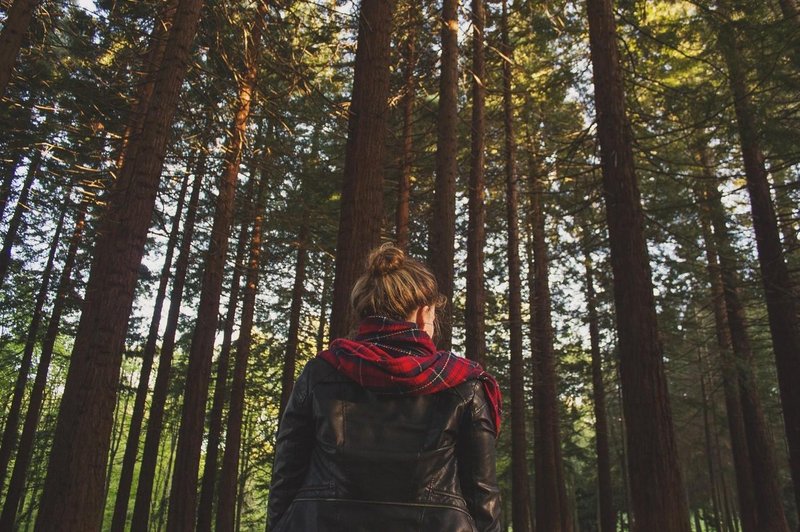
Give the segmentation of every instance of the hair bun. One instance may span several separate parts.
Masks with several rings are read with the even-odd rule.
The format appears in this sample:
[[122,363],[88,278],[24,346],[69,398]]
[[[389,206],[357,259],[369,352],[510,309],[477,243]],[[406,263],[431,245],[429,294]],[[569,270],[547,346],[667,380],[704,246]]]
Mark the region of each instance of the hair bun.
[[386,275],[401,268],[406,258],[403,251],[391,243],[385,243],[371,253],[368,259],[368,263],[367,267],[368,271],[371,275]]

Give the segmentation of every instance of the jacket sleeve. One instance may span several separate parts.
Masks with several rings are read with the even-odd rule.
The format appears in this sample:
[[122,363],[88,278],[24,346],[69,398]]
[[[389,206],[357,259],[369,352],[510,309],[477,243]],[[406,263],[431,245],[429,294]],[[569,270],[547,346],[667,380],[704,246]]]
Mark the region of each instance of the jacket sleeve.
[[496,432],[490,406],[481,384],[477,381],[474,385],[474,394],[462,423],[458,439],[458,462],[459,478],[465,500],[479,532],[499,532],[501,528],[501,509],[500,492],[496,477]]
[[275,526],[289,507],[303,482],[309,467],[315,439],[313,416],[309,390],[309,363],[299,377],[294,386],[280,423],[276,441],[276,451],[269,494],[267,511],[270,528]]

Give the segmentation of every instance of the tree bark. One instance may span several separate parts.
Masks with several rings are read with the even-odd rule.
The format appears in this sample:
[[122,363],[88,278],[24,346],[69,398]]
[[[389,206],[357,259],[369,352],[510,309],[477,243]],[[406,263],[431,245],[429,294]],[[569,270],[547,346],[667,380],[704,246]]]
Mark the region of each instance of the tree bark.
[[703,421],[706,459],[709,477],[709,482],[714,522],[718,530],[722,528],[720,518],[719,504],[716,487],[716,478],[717,474],[714,462],[714,456],[711,432],[711,422],[709,414],[709,402],[713,398],[708,395],[706,388],[706,377],[702,354],[702,350],[698,350],[698,370],[700,383],[701,401],[701,405],[703,416]]
[[116,162],[118,169],[123,166],[131,137],[140,135],[144,124],[144,120],[152,97],[158,70],[162,64],[166,48],[169,30],[172,25],[177,8],[178,0],[168,0],[164,6],[161,15],[154,20],[153,28],[150,35],[147,52],[143,58],[141,68],[142,72],[141,79],[137,87],[137,92],[121,141]]
[[535,479],[536,523],[545,530],[571,532],[572,526],[565,484],[560,446],[560,423],[555,355],[553,345],[552,315],[549,279],[549,261],[545,231],[545,217],[543,199],[545,177],[539,172],[530,172],[531,207],[533,222],[532,232],[534,263],[534,282],[532,318],[534,322],[534,340],[532,351],[535,378],[533,383],[535,420],[535,432],[534,451],[536,471]]
[[29,378],[35,346],[38,340],[44,307],[50,287],[50,279],[54,265],[56,253],[60,243],[62,229],[68,206],[71,186],[65,195],[65,202],[56,225],[47,260],[43,271],[39,289],[34,304],[34,308],[28,329],[10,406],[7,411],[0,447],[0,485],[4,487],[10,459],[17,441],[18,433],[18,425],[27,383]]
[[252,332],[261,261],[263,233],[263,225],[266,203],[267,176],[262,174],[257,193],[257,200],[252,207],[254,213],[250,241],[249,258],[245,285],[239,334],[235,356],[235,361],[227,423],[225,447],[221,472],[215,530],[222,532],[232,532],[235,526],[237,481],[239,466],[247,368],[252,340]]
[[616,514],[613,501],[613,489],[611,475],[611,464],[609,446],[609,427],[606,408],[605,386],[603,376],[603,367],[600,343],[599,317],[597,310],[597,298],[594,285],[594,270],[589,243],[589,235],[588,228],[585,223],[582,228],[585,277],[585,284],[587,308],[587,319],[589,327],[592,375],[592,384],[593,408],[595,420],[595,444],[597,459],[599,502],[599,510],[598,520],[600,527],[598,532],[616,532]]
[[352,286],[364,270],[367,255],[380,241],[383,212],[383,164],[389,89],[390,38],[395,0],[362,0],[359,18],[359,27],[344,169],[339,227],[337,241],[330,338],[347,336],[353,325],[349,300]]
[[[505,139],[504,144],[504,164],[506,192],[507,244],[507,252],[509,287],[509,305],[511,397],[512,525],[515,531],[528,532],[533,531],[533,526],[529,492],[525,422],[524,371],[522,343],[521,290],[521,272],[519,254],[518,185],[516,171],[516,144],[513,126],[513,114],[511,98],[511,62],[512,52],[508,38],[507,6],[505,0],[502,4],[501,35],[504,56],[508,57],[503,66],[503,98]],[[548,530],[544,524],[537,522],[541,530]]]
[[324,268],[323,283],[320,295],[319,310],[319,322],[316,333],[315,344],[316,352],[320,351],[324,348],[325,334],[327,323],[327,315],[328,299],[330,291],[332,279],[332,271],[330,267]]
[[197,493],[197,480],[213,351],[216,333],[224,267],[227,252],[230,228],[233,217],[235,190],[252,102],[253,94],[256,88],[264,15],[264,3],[259,1],[257,15],[246,46],[244,71],[239,84],[238,103],[226,149],[223,173],[220,182],[208,252],[204,270],[197,319],[191,344],[182,412],[170,498],[167,529],[191,530],[195,528]]
[[207,418],[209,427],[197,519],[197,532],[210,532],[213,520],[213,510],[217,479],[219,451],[222,429],[222,419],[224,406],[227,401],[230,353],[237,309],[244,261],[248,242],[251,208],[247,207],[254,189],[255,161],[251,167],[250,177],[241,204],[241,221],[234,261],[229,292],[227,312],[223,328],[223,339],[217,359],[217,367],[212,406]]
[[726,63],[737,121],[757,249],[777,370],[781,401],[789,450],[789,458],[797,508],[800,512],[800,388],[796,385],[800,370],[800,321],[798,317],[796,300],[781,244],[775,211],[772,201],[765,163],[759,140],[759,131],[752,102],[747,87],[746,75],[738,48],[737,38],[730,21],[730,11],[726,0],[717,0],[718,11],[721,17],[718,28],[718,42]]
[[283,413],[290,397],[294,383],[298,345],[299,330],[307,262],[307,242],[309,229],[306,216],[304,216],[298,236],[297,257],[290,309],[290,317],[287,344],[282,371],[281,384],[281,393],[279,409],[279,420],[283,418]]
[[486,89],[484,84],[486,77],[484,39],[486,16],[484,0],[472,0],[472,111],[471,152],[468,203],[467,258],[465,321],[465,356],[484,366],[486,362],[485,312],[484,262],[484,248],[486,244],[484,192],[485,184],[485,103]]
[[730,325],[728,321],[723,282],[717,257],[717,247],[710,227],[710,209],[703,197],[703,192],[698,191],[698,202],[700,213],[700,225],[704,240],[708,271],[710,279],[712,300],[720,359],[723,387],[736,479],[741,518],[745,532],[756,532],[759,528],[752,474],[743,418],[736,363],[732,349]]
[[713,236],[719,262],[719,272],[724,293],[724,302],[731,345],[734,355],[733,363],[736,369],[743,424],[752,478],[752,490],[755,501],[755,511],[758,530],[771,530],[782,531],[788,528],[781,497],[773,448],[756,385],[753,370],[753,355],[744,308],[739,296],[737,266],[720,194],[716,186],[707,149],[700,152],[700,157],[707,188],[703,191],[703,198],[708,206],[710,219],[713,227]]
[[2,247],[0,250],[0,286],[1,288],[8,273],[8,269],[11,261],[11,251],[18,237],[19,230],[22,223],[25,212],[29,210],[28,199],[31,187],[40,169],[42,160],[42,155],[40,149],[35,149],[33,156],[29,164],[27,174],[18,198],[14,212],[8,224]]
[[202,0],[181,0],[169,36],[163,64],[155,83],[151,104],[148,108],[141,135],[131,139],[127,157],[112,191],[98,235],[82,313],[74,345],[54,438],[53,448],[37,521],[38,530],[80,531],[92,529],[99,523],[105,479],[104,465],[108,450],[112,418],[116,395],[115,384],[121,363],[121,356],[138,273],[160,178],[169,132],[199,19]]
[[689,515],[678,459],[661,345],[659,340],[650,266],[644,235],[644,222],[633,157],[631,133],[627,119],[612,0],[587,0],[590,42],[605,200],[609,234],[619,341],[621,379],[623,390],[623,407],[627,428],[629,468],[635,531],[689,532]]
[[7,14],[3,29],[0,33],[0,99],[4,96],[9,82],[23,41],[27,33],[35,10],[38,5],[38,0],[14,0]]
[[89,203],[85,195],[80,204],[59,280],[48,325],[42,343],[36,374],[29,398],[27,410],[10,481],[0,520],[0,529],[5,530],[13,529],[25,485],[28,467],[31,461],[36,433],[44,398],[45,387],[56,339],[58,335],[61,316],[68,301],[72,271],[83,232]]
[[127,522],[129,501],[134,470],[138,455],[141,431],[153,362],[156,350],[162,311],[172,267],[172,261],[179,234],[180,224],[189,179],[187,174],[182,181],[175,213],[168,239],[166,252],[154,303],[154,308],[146,341],[142,353],[142,362],[126,444],[121,468],[120,477],[115,497],[115,503],[111,526],[111,531],[123,531]]
[[396,245],[405,252],[408,248],[409,240],[409,219],[410,185],[413,157],[413,117],[416,92],[416,81],[414,72],[417,62],[416,40],[418,31],[420,8],[414,1],[408,1],[406,5],[406,37],[403,43],[404,85],[402,103],[402,112],[403,116],[402,129],[401,171],[398,184],[398,197],[396,215]]
[[14,181],[16,177],[16,172],[22,160],[23,154],[22,150],[16,149],[10,159],[4,160],[3,163],[8,163],[1,166],[3,173],[3,181],[0,187],[0,219],[2,219],[10,197]]
[[455,203],[458,143],[457,134],[458,110],[458,0],[442,0],[441,35],[441,73],[439,87],[439,101],[437,127],[437,141],[435,181],[431,223],[429,229],[429,264],[438,282],[439,290],[447,298],[447,302],[437,318],[437,344],[440,349],[449,350],[451,346],[453,310],[455,234]]
[[155,383],[152,395],[145,439],[140,468],[131,526],[132,531],[147,532],[154,477],[163,423],[163,418],[175,346],[175,342],[185,281],[187,273],[201,188],[206,162],[206,153],[204,149],[198,158],[186,220],[184,226],[181,244],[176,262],[165,331],[163,337]]

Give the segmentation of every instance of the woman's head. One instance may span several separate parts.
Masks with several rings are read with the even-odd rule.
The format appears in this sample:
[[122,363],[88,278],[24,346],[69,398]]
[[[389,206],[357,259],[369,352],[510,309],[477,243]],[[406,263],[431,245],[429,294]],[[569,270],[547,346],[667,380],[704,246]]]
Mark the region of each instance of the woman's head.
[[439,292],[435,276],[424,264],[406,255],[403,251],[392,244],[386,243],[373,250],[368,257],[366,271],[357,281],[351,293],[351,302],[356,316],[360,319],[375,315],[397,320],[406,320],[422,307],[441,308],[447,300]]

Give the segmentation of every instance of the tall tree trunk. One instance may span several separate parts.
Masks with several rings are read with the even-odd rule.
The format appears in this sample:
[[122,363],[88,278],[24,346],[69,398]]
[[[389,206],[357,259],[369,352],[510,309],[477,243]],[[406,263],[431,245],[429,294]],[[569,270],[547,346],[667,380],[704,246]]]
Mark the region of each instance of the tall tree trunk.
[[170,293],[170,304],[160,352],[159,361],[149,412],[144,446],[142,454],[131,526],[132,531],[147,531],[154,478],[163,423],[164,409],[167,397],[176,337],[184,286],[187,273],[199,200],[206,163],[206,153],[204,148],[198,158],[190,200]]
[[407,250],[409,241],[409,220],[410,186],[413,156],[413,117],[417,83],[414,73],[417,62],[417,53],[416,44],[421,10],[416,2],[409,1],[405,3],[406,38],[403,43],[403,69],[404,85],[402,103],[402,134],[401,171],[398,184],[398,195],[396,215],[396,244],[400,249]]
[[763,154],[760,147],[758,126],[747,86],[746,75],[738,48],[737,37],[731,24],[729,7],[726,0],[717,0],[717,10],[722,18],[719,22],[718,33],[719,46],[727,66],[739,131],[743,159],[759,262],[767,307],[768,318],[777,370],[781,401],[789,450],[789,460],[797,507],[800,512],[800,388],[796,385],[800,372],[800,322],[798,318],[797,305],[781,244],[776,215],[772,201]]
[[704,242],[711,288],[717,338],[721,361],[723,390],[725,398],[727,417],[736,477],[740,509],[745,532],[754,532],[758,530],[758,522],[752,475],[743,419],[739,390],[739,381],[731,343],[731,337],[724,295],[724,289],[717,256],[717,248],[712,235],[707,204],[700,199],[700,221]]
[[0,220],[3,217],[13,186],[14,181],[16,177],[16,172],[23,158],[23,151],[16,148],[10,159],[2,160],[3,164],[0,167],[3,173],[3,180],[0,186]]
[[39,420],[44,398],[45,387],[56,339],[58,335],[61,316],[68,301],[72,272],[85,224],[85,219],[89,204],[87,195],[80,204],[59,280],[48,325],[42,343],[36,374],[29,398],[27,410],[11,477],[0,520],[0,530],[11,530],[15,523],[20,500],[22,496],[28,469],[33,452],[36,430]]
[[124,455],[116,494],[111,526],[111,531],[123,531],[126,525],[129,501],[134,470],[138,455],[142,425],[155,353],[164,301],[172,267],[172,261],[179,234],[181,215],[182,215],[189,178],[188,173],[182,181],[175,213],[168,239],[166,252],[157,290],[148,335],[142,353],[142,362]]
[[284,411],[294,385],[300,321],[306,273],[307,253],[307,242],[309,229],[306,216],[304,215],[299,234],[295,275],[292,291],[288,337],[281,379],[281,393],[279,409],[279,420],[282,419]]
[[629,468],[635,531],[689,532],[689,515],[678,459],[661,345],[659,340],[650,266],[644,235],[644,223],[633,157],[631,131],[627,119],[612,0],[587,0],[591,55],[593,70],[598,130],[601,153],[604,192],[609,234],[619,341],[621,379],[623,390],[623,407],[627,428]]
[[709,479],[713,515],[713,519],[717,529],[721,529],[720,513],[719,504],[716,488],[716,479],[717,475],[714,463],[714,456],[711,432],[711,423],[709,413],[709,403],[713,396],[709,397],[706,390],[706,379],[705,370],[703,362],[702,351],[698,349],[698,370],[700,382],[701,402],[701,407],[703,415],[705,450]]
[[471,160],[468,197],[467,266],[467,277],[465,315],[465,355],[484,366],[486,361],[485,314],[484,262],[485,232],[485,207],[484,203],[485,173],[485,81],[486,77],[484,39],[486,17],[484,0],[472,0],[473,57],[472,61],[472,105]]
[[[782,531],[788,528],[781,497],[774,454],[753,372],[753,356],[744,309],[738,294],[739,281],[737,276],[738,266],[735,261],[736,254],[732,246],[720,195],[716,187],[708,151],[706,147],[699,152],[706,187],[702,192],[713,228],[713,238],[719,262],[719,272],[724,294],[724,305],[728,326],[727,330],[734,355],[732,363],[736,369],[735,377],[738,383],[743,426],[750,465],[757,529]],[[744,520],[746,512],[740,493],[740,503],[744,526],[750,526],[753,522]]]
[[141,134],[146,114],[152,97],[156,79],[165,54],[169,30],[172,25],[177,8],[178,0],[168,0],[164,5],[162,13],[154,21],[149,40],[148,49],[142,61],[142,80],[138,83],[136,96],[124,131],[116,160],[117,167],[121,168],[124,164],[130,139]]
[[429,229],[429,264],[438,282],[440,292],[447,297],[447,302],[437,322],[438,332],[437,344],[440,349],[449,350],[452,342],[453,299],[454,287],[455,205],[458,143],[457,134],[458,108],[458,0],[442,0],[441,33],[441,73],[439,87],[439,101],[437,127],[437,140],[435,181],[431,223]]
[[114,384],[119,373],[122,351],[140,263],[153,210],[171,125],[201,10],[202,0],[181,0],[170,32],[163,63],[154,87],[151,104],[148,108],[141,135],[131,139],[126,160],[110,194],[106,212],[99,231],[82,313],[74,345],[54,438],[53,448],[37,520],[37,529],[65,531],[94,529],[100,521],[104,482],[104,467],[109,445],[112,418],[116,395]]
[[330,334],[331,338],[346,336],[353,326],[350,308],[350,292],[355,282],[364,270],[367,255],[380,241],[383,212],[383,162],[389,89],[390,42],[393,12],[396,0],[363,0],[361,5],[351,104],[345,157],[340,216],[337,244]]
[[7,14],[2,31],[0,33],[0,99],[4,96],[9,82],[23,41],[28,31],[34,11],[38,5],[38,0],[14,0]]
[[320,295],[319,310],[319,322],[316,333],[315,344],[316,352],[320,351],[324,348],[325,332],[327,324],[327,314],[328,300],[332,278],[332,269],[328,267],[324,268],[323,283]]
[[61,240],[61,234],[65,217],[67,212],[71,187],[69,187],[66,195],[66,200],[59,216],[45,266],[43,271],[39,289],[34,304],[34,308],[28,329],[10,406],[7,411],[0,447],[0,487],[5,485],[6,476],[10,459],[17,441],[19,419],[26,388],[32,363],[35,346],[39,337],[39,329],[41,324],[44,307],[50,287],[50,279],[53,269],[57,250]]
[[242,198],[240,209],[241,221],[231,278],[226,316],[223,328],[223,339],[217,359],[217,368],[211,409],[208,415],[208,434],[198,510],[196,532],[210,532],[212,525],[218,466],[219,446],[221,440],[223,411],[228,392],[229,363],[233,332],[238,304],[243,264],[247,250],[249,231],[251,225],[250,214],[253,210],[249,206],[254,188],[257,157],[253,157],[249,180]]
[[167,528],[172,529],[190,530],[195,528],[197,493],[197,481],[213,350],[216,333],[224,267],[227,252],[230,228],[233,217],[235,191],[250,113],[253,94],[256,88],[262,34],[266,8],[263,1],[259,1],[257,14],[246,46],[244,72],[239,83],[238,102],[225,155],[224,168],[220,183],[207,257],[204,270],[197,319],[191,344],[177,449],[171,489]]
[[0,287],[2,287],[8,272],[9,264],[10,266],[12,248],[18,237],[19,230],[22,223],[25,212],[29,210],[28,199],[31,187],[39,171],[42,160],[42,155],[40,149],[35,149],[33,156],[29,164],[27,174],[18,198],[16,206],[8,225],[7,229],[0,252]]
[[[503,96],[505,141],[504,146],[506,197],[506,215],[508,228],[507,247],[507,257],[509,273],[509,307],[511,391],[512,458],[512,522],[514,531],[528,532],[533,530],[532,516],[530,506],[526,449],[524,381],[522,341],[521,292],[521,272],[519,254],[518,185],[515,165],[516,144],[513,126],[513,112],[511,98],[511,62],[512,53],[508,38],[507,6],[505,0],[502,4],[502,18],[501,27],[503,51],[506,58],[503,68]],[[550,530],[543,524],[536,522],[541,530]]]
[[587,319],[589,326],[592,375],[592,386],[593,408],[595,420],[595,444],[597,456],[598,485],[599,495],[598,521],[600,526],[599,532],[616,532],[616,513],[614,508],[609,445],[609,427],[606,406],[605,386],[603,376],[603,367],[600,340],[599,320],[597,308],[597,298],[594,285],[594,270],[589,243],[589,234],[588,225],[584,224],[582,228],[587,310]]
[[532,294],[533,306],[532,314],[535,329],[532,355],[536,378],[533,384],[535,419],[535,432],[534,451],[536,470],[535,480],[536,524],[546,530],[571,532],[572,527],[566,490],[560,446],[560,423],[555,354],[553,346],[552,313],[549,280],[549,261],[545,231],[545,217],[543,201],[544,186],[542,181],[547,178],[539,172],[532,172],[529,177],[530,181],[534,264],[534,290]]
[[235,356],[235,362],[226,430],[225,448],[220,478],[220,485],[216,521],[216,530],[230,532],[234,531],[235,519],[235,508],[241,441],[247,366],[252,340],[252,331],[261,262],[263,226],[266,204],[266,192],[268,179],[262,174],[257,193],[257,200],[252,207],[254,211],[251,235],[248,266],[244,292],[240,331]]

